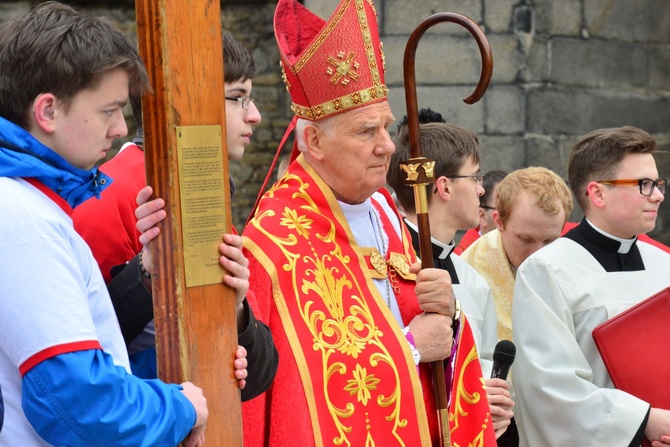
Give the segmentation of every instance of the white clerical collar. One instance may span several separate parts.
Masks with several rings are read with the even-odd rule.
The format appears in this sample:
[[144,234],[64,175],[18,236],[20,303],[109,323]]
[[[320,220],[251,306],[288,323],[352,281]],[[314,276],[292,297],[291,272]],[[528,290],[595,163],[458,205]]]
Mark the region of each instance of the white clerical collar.
[[630,239],[623,239],[612,235],[602,230],[596,226],[592,223],[586,218],[587,223],[595,230],[604,236],[616,241],[620,243],[619,250],[618,248],[617,253],[622,254],[627,254],[630,250],[637,239],[637,237]]
[[339,201],[338,202],[347,220],[351,219],[360,218],[367,216],[371,210],[372,205],[370,197],[363,202],[359,204],[349,204]]
[[[433,245],[439,247],[441,250],[439,254],[433,253],[433,255],[440,259],[446,259],[450,255],[454,248],[455,244],[446,244],[438,240],[431,236],[431,241]],[[405,223],[417,233],[419,233],[418,226],[409,220],[405,218]]]

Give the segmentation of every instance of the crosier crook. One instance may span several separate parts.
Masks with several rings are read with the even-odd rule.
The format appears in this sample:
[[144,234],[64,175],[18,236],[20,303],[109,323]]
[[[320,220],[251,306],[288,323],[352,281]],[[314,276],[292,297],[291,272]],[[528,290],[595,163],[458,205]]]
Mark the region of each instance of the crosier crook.
[[[491,78],[493,67],[492,53],[488,40],[477,24],[467,17],[456,13],[443,12],[434,14],[425,19],[411,34],[406,45],[403,64],[408,128],[411,158],[401,163],[401,168],[408,174],[404,184],[414,187],[414,191],[422,268],[433,268],[433,260],[426,191],[426,186],[434,182],[434,161],[422,156],[419,134],[419,119],[416,90],[415,69],[415,57],[418,41],[429,28],[441,22],[454,22],[466,28],[475,39],[479,47],[482,60],[482,67],[479,81],[475,91],[463,101],[468,104],[473,104],[481,99],[488,87]],[[431,362],[434,379],[441,444],[445,447],[451,447],[450,440],[448,401],[444,364],[442,360]]]

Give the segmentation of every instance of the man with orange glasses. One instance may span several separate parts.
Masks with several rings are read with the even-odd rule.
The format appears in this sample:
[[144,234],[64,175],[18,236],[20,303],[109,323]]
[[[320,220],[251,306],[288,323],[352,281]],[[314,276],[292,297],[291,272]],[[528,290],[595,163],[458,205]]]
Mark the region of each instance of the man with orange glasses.
[[[585,215],[579,226],[532,255],[518,268],[512,315],[514,341],[519,347],[515,368],[516,415],[521,446],[560,445],[583,445],[587,440],[592,445],[640,445],[643,436],[664,446],[670,444],[670,410],[650,407],[649,403],[614,388],[611,378],[591,336],[594,328],[670,285],[670,257],[662,250],[638,239],[638,235],[651,231],[655,225],[659,207],[664,198],[667,181],[659,176],[653,155],[657,143],[647,132],[631,126],[596,130],[583,137],[574,147],[569,161],[569,181],[574,194]],[[640,370],[640,380],[645,380],[645,372]]]

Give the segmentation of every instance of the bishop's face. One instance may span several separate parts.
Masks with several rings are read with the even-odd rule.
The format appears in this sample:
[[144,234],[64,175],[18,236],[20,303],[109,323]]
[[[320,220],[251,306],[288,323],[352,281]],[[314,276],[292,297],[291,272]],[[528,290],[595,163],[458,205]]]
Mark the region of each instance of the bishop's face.
[[391,140],[388,129],[394,119],[387,101],[383,101],[359,108],[333,117],[329,130],[316,132],[315,138],[310,139],[308,144],[316,150],[310,150],[310,163],[332,189],[337,199],[345,203],[354,204],[363,202],[386,184],[386,175],[395,146]]

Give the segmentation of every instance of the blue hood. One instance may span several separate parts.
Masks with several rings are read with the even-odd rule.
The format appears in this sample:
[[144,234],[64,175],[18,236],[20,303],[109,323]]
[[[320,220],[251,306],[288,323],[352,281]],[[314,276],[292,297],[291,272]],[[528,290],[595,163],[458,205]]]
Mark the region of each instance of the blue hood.
[[0,116],[0,177],[32,177],[37,179],[64,199],[73,208],[93,196],[100,198],[101,191],[111,184],[112,179],[96,168],[85,170],[74,167],[58,154],[35,139],[29,132]]

